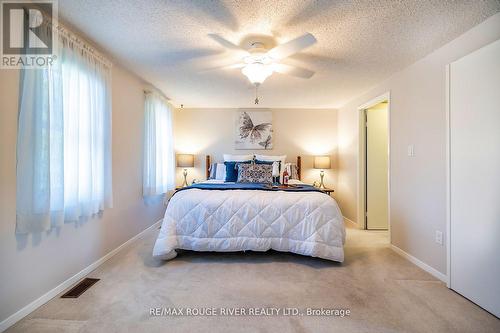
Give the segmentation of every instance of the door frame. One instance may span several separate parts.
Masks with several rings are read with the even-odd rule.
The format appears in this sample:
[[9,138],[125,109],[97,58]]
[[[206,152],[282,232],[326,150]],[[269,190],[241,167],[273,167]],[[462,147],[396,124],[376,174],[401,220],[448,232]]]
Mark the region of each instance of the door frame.
[[446,64],[446,76],[445,83],[446,81],[445,94],[445,108],[446,130],[446,225],[445,230],[446,252],[446,286],[451,289],[451,216],[451,108],[450,104],[451,92],[451,64]]
[[361,229],[367,229],[366,216],[366,138],[366,110],[384,101],[387,101],[387,111],[388,159],[388,208],[388,227],[389,239],[392,244],[391,233],[391,212],[390,208],[391,204],[391,179],[390,175],[391,165],[391,155],[390,151],[391,143],[391,106],[390,91],[378,96],[359,106],[357,109],[359,125],[358,163],[357,167],[358,171],[358,192],[357,196],[358,206],[358,210],[357,214],[358,218],[358,227]]

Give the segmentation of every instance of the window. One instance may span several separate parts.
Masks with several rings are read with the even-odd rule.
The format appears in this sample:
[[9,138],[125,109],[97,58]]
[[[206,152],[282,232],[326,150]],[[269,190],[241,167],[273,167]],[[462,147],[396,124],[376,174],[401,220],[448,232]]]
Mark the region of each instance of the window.
[[175,157],[173,141],[172,122],[172,111],[170,105],[157,93],[151,92],[146,94],[145,101],[144,149],[143,184],[143,194],[145,197],[159,195],[175,188]]
[[60,54],[57,62],[48,69],[22,69],[21,74],[17,149],[17,233],[38,232],[48,230],[52,227],[61,225],[66,221],[75,221],[93,216],[112,204],[111,171],[111,98],[110,81],[111,73],[109,65],[75,40],[69,32],[60,30],[59,35]]

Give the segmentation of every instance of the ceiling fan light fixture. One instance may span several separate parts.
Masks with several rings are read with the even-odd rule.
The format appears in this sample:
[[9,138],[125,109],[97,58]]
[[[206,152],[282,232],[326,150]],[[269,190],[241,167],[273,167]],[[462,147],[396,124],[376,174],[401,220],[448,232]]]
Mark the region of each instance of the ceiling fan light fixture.
[[262,84],[266,79],[268,77],[273,74],[273,70],[272,66],[259,63],[251,63],[242,68],[242,72],[249,80],[253,84]]

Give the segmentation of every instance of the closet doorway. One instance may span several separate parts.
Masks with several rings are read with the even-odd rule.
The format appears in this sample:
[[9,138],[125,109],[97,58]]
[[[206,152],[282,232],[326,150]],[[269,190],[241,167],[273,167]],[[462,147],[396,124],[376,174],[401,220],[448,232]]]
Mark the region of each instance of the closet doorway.
[[389,230],[390,221],[389,214],[389,137],[389,95],[385,94],[365,104],[359,108],[360,116],[360,159],[359,163],[360,195],[360,214],[364,229],[371,230]]

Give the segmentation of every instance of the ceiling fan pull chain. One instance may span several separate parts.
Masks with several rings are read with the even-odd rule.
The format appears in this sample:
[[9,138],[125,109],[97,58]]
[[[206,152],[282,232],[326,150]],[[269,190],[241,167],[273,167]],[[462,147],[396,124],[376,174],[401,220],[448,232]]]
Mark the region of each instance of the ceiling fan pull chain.
[[255,104],[259,104],[258,93],[258,86],[260,85],[256,84],[255,85],[255,94],[256,92]]

